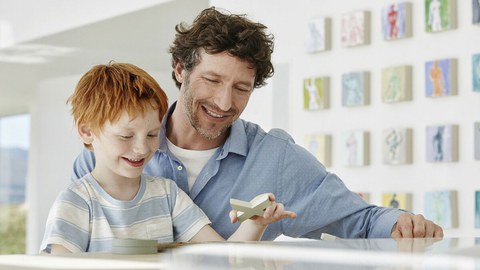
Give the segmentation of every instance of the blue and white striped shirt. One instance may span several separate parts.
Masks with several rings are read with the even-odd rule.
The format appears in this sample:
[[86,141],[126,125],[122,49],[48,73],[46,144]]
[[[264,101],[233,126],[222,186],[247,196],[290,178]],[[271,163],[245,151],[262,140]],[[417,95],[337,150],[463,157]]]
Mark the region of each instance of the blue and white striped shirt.
[[41,251],[50,252],[50,244],[59,244],[74,252],[92,252],[111,251],[113,238],[156,239],[160,242],[189,241],[201,228],[210,223],[209,219],[173,181],[164,178],[142,175],[139,191],[134,199],[130,201],[121,201],[114,198],[103,190],[91,174],[87,174],[81,180],[74,182],[58,196],[51,209],[48,218],[44,238],[41,245]]

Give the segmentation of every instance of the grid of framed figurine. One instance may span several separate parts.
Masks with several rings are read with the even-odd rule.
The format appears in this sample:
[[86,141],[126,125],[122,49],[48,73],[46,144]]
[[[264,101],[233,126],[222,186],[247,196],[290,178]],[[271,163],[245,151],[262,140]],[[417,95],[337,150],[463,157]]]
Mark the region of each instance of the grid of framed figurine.
[[[429,98],[453,96],[458,94],[457,77],[457,58],[425,60],[424,73],[425,97]],[[426,127],[425,134],[425,157],[428,162],[458,162],[458,125],[439,125]],[[407,0],[383,5],[380,10],[381,32],[384,41],[393,41],[412,37],[412,24],[413,4]],[[382,67],[381,72],[381,101],[388,104],[408,101],[412,101],[412,83],[413,65],[408,65]],[[391,165],[413,164],[412,128],[392,128],[382,131],[382,164]],[[370,44],[370,11],[361,10],[342,13],[340,19],[340,42],[343,47],[353,47]],[[341,106],[346,107],[358,107],[370,105],[370,71],[352,71],[341,74]],[[424,0],[424,20],[426,32],[433,33],[456,28],[457,0]],[[369,164],[369,136],[367,131],[360,132],[345,131],[340,140],[343,166],[364,166]],[[303,109],[311,111],[330,109],[330,78],[325,76],[307,77],[303,82]],[[305,50],[308,54],[331,50],[331,17],[319,16],[308,21],[306,29]],[[320,161],[331,164],[331,145],[325,146],[327,140],[307,134],[305,144]],[[480,53],[472,55],[472,90],[480,93]],[[472,24],[480,24],[480,0],[472,0]],[[480,135],[475,135],[475,160],[480,160]],[[312,145],[323,145],[314,150]],[[330,149],[326,153],[319,149]],[[474,129],[478,132],[477,122]]]
[[[413,8],[420,8],[425,11],[423,20],[414,20],[424,24],[425,33],[435,34],[457,28],[457,0],[425,0],[421,2],[401,1],[382,6],[379,10],[382,40],[386,42],[394,42],[398,40],[411,38],[413,34]],[[340,148],[333,151],[331,134],[316,133],[305,135],[304,146],[327,167],[332,166],[332,152],[339,153],[342,167],[370,166],[370,132],[366,130],[345,130],[339,136],[337,144]],[[424,160],[430,163],[455,162],[459,160],[459,126],[455,124],[427,125],[424,130]],[[458,60],[454,58],[424,59],[424,93],[426,98],[448,97],[458,95],[457,68]],[[378,77],[381,88],[380,99],[384,104],[391,104],[413,100],[413,76],[414,66],[410,65],[383,66]],[[407,165],[414,163],[413,150],[413,128],[397,127],[382,130],[380,139],[382,163],[387,166]],[[339,44],[344,48],[349,49],[370,44],[371,40],[371,17],[376,18],[367,10],[343,12],[339,18]],[[426,217],[447,229],[458,227],[457,191],[451,190],[425,192],[424,197],[424,212]],[[340,74],[338,86],[341,90],[341,107],[359,107],[371,105],[371,90],[371,72],[367,70],[360,71],[346,71]],[[318,53],[327,53],[332,50],[332,19],[328,17],[315,17],[307,22],[305,38],[305,52],[309,54]],[[303,109],[311,111],[329,109],[329,92],[337,90],[330,87],[330,77],[318,76],[305,78],[303,82]],[[385,192],[380,195],[382,206],[399,208],[412,211],[413,194],[408,192]],[[471,55],[471,91],[480,93],[480,52]],[[473,123],[474,160],[480,160],[480,121]],[[480,0],[471,0],[472,24],[480,26]],[[474,191],[475,212],[474,227],[480,229],[480,191]],[[371,197],[369,192],[357,192],[360,198],[370,203]]]

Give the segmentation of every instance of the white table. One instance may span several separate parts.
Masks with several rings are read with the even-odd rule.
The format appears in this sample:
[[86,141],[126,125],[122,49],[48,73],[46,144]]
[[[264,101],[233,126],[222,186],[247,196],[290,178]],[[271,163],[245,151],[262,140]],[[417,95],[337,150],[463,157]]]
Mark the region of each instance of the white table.
[[102,269],[253,269],[387,269],[480,269],[480,238],[447,238],[442,240],[428,239],[405,239],[397,241],[390,239],[358,239],[326,241],[292,241],[225,243],[210,243],[189,245],[172,249],[161,253],[150,255],[121,255],[101,253],[87,253],[64,256],[36,255],[0,255],[0,269]]

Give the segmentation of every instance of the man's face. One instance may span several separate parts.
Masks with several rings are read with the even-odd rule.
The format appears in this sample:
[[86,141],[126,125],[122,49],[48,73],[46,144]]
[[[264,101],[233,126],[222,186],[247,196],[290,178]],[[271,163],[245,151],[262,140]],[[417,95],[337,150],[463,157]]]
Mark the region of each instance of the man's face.
[[216,139],[223,135],[236,119],[238,119],[248,103],[249,98],[253,90],[255,76],[255,72],[248,63],[226,53],[210,54],[202,52],[200,63],[189,72],[182,70],[183,80],[179,100],[192,127],[203,137],[210,140]]

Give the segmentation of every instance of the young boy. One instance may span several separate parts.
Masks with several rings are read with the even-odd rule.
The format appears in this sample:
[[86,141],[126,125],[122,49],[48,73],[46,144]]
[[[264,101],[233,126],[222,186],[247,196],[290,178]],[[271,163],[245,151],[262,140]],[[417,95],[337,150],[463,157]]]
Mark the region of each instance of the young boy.
[[[96,157],[95,169],[78,181],[74,182],[58,196],[50,211],[41,250],[48,253],[88,252],[111,251],[113,238],[156,239],[160,242],[187,241],[195,242],[206,241],[218,241],[225,240],[211,228],[209,219],[173,181],[158,177],[153,177],[142,174],[144,167],[159,147],[158,135],[161,125],[161,121],[168,108],[167,97],[155,80],[143,70],[131,64],[114,63],[107,65],[96,65],[82,77],[69,101],[72,106],[72,112],[78,133],[86,148],[94,152]],[[283,209],[283,205],[275,203],[274,195],[270,194],[271,205],[267,208],[263,217],[255,217],[242,223],[238,229],[228,240],[242,241],[259,240],[268,224],[286,218],[295,218],[297,214]],[[231,211],[231,222],[237,222],[236,211]]]

